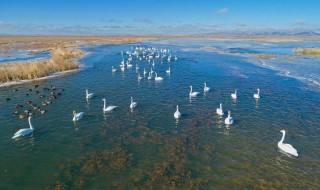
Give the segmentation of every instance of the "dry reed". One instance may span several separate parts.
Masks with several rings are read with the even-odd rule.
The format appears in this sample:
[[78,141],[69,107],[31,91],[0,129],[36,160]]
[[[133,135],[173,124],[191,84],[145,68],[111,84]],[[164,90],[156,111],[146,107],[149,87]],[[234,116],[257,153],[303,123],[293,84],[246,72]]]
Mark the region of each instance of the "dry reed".
[[294,51],[294,53],[308,55],[320,55],[320,48],[295,48]]
[[0,64],[0,83],[10,82],[12,81],[29,80],[47,76],[51,75],[56,72],[71,70],[79,68],[79,66],[75,59],[82,57],[83,53],[81,50],[64,48],[62,47],[57,47],[52,50],[50,59],[39,60],[35,60],[24,62],[16,62],[5,64]]

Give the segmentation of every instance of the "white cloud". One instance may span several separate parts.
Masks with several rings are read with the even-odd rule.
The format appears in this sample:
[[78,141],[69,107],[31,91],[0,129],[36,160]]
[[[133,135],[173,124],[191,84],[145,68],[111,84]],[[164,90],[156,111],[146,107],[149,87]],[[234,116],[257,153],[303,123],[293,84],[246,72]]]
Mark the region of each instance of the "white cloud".
[[220,8],[222,9],[218,9],[216,12],[220,14],[226,14],[230,11],[229,10],[228,8]]
[[303,26],[308,24],[305,20],[299,19],[297,21],[296,19],[294,23],[297,25]]

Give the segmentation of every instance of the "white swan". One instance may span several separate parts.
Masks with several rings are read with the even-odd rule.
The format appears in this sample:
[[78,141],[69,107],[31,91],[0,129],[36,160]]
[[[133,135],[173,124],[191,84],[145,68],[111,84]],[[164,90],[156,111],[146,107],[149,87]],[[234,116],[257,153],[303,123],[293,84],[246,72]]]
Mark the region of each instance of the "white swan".
[[162,81],[164,79],[162,77],[158,77],[157,74],[158,73],[155,73],[156,77],[155,75],[155,81]]
[[112,72],[116,72],[118,70],[116,69],[115,69],[112,65]]
[[231,93],[231,98],[233,99],[237,99],[237,91],[236,88],[234,93]]
[[86,91],[86,98],[88,99],[93,97],[95,95],[93,93],[89,93],[87,88]]
[[258,88],[257,90],[257,94],[254,94],[253,97],[257,99],[261,98],[260,97],[260,89]]
[[148,80],[151,80],[152,78],[152,74],[153,73],[149,72]]
[[152,75],[154,72],[152,69],[152,66],[150,71]]
[[106,107],[106,99],[102,99],[103,103],[104,101],[103,112],[113,111],[111,110],[113,110],[119,106],[110,106]]
[[137,102],[133,102],[133,97],[131,97],[131,102],[130,107],[131,109],[137,106]]
[[137,63],[136,66],[136,70],[139,70],[139,67]]
[[174,117],[177,119],[181,117],[181,114],[178,109],[178,104],[176,107],[176,112],[174,113]]
[[190,86],[190,91],[189,96],[194,97],[195,97],[199,94],[201,93],[197,92],[192,92],[192,86]]
[[30,115],[28,119],[29,123],[29,128],[27,128],[21,129],[16,132],[12,138],[13,139],[17,138],[18,137],[27,135],[33,132],[34,130],[34,129],[31,122],[31,117]]
[[145,68],[144,67],[143,75],[147,75],[145,74],[147,73]]
[[289,144],[285,144],[283,143],[285,136],[285,130],[283,130],[279,131],[283,133],[283,135],[281,139],[278,143],[278,147],[285,152],[294,156],[298,156],[297,150],[291,145]]
[[144,79],[142,78],[144,77],[140,76],[140,73],[138,73],[138,74],[138,80]]
[[76,111],[73,111],[73,117],[74,115],[73,120],[73,121],[77,121],[81,119],[82,119],[84,112],[76,113]]
[[171,73],[170,66],[167,71],[166,69],[166,73],[170,74]]
[[228,116],[225,120],[225,124],[229,125],[232,124],[233,124],[233,119],[230,115],[232,114],[230,113],[232,112],[228,111]]
[[222,103],[220,103],[220,107],[216,109],[216,113],[219,115],[224,115],[224,113],[222,107]]
[[204,84],[204,92],[206,92],[210,91],[210,87],[207,87],[206,85],[206,81]]

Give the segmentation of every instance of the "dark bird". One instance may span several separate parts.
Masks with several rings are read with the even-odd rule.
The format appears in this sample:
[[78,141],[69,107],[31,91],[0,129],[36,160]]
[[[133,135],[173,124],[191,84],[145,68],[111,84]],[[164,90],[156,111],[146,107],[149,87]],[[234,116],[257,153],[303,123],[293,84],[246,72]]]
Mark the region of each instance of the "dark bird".
[[39,91],[36,91],[36,93],[39,93]]
[[11,99],[10,98],[6,98],[6,101],[10,101]]
[[34,88],[38,88],[39,86],[40,85],[35,85]]
[[15,92],[19,90],[17,89],[12,90]]
[[30,91],[32,91],[32,89],[27,89]]
[[19,114],[19,113],[18,109],[17,111],[15,111],[11,114],[15,115]]
[[26,118],[26,115],[24,114],[20,114],[19,117],[21,119]]
[[22,108],[23,108],[23,105],[16,105],[16,107],[17,109]]
[[29,96],[28,92],[26,95],[27,96]]

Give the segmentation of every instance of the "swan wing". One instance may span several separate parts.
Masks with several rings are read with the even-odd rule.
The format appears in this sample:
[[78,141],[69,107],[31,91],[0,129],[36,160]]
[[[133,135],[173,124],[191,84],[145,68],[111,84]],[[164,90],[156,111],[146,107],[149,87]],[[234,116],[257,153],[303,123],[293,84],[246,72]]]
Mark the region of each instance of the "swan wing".
[[119,106],[109,106],[104,110],[107,111],[111,111],[118,107]]

